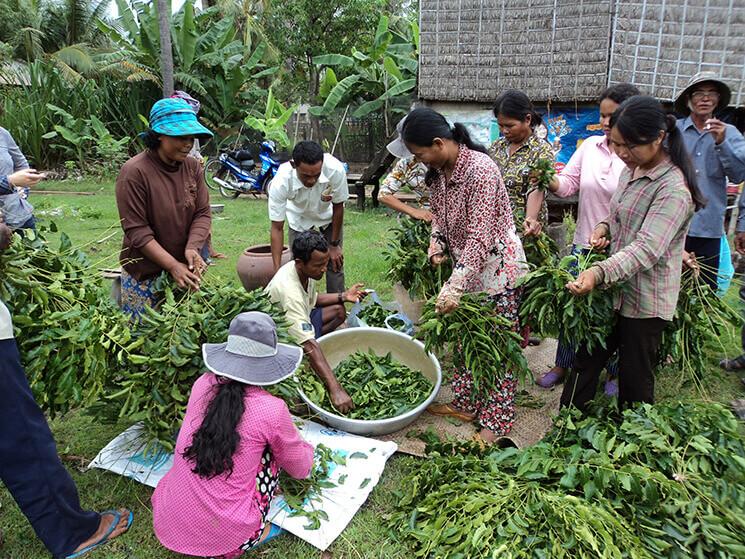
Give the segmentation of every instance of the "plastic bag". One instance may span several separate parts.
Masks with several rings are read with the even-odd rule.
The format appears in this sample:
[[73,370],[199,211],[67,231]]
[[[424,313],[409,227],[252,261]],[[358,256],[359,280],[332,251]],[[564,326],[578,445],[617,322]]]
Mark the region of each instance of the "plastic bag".
[[[395,331],[399,331],[411,336],[414,334],[414,324],[401,310],[397,303],[385,303],[381,300],[376,291],[372,290],[362,301],[354,304],[347,317],[347,323],[349,327],[365,327],[369,326],[365,322],[359,315],[362,311],[372,305],[379,305],[391,313],[386,317],[385,322],[387,328]],[[404,324],[401,328],[397,328],[388,322],[395,318],[401,320]]]
[[718,286],[717,293],[719,297],[723,297],[728,290],[735,272],[732,260],[729,243],[726,235],[721,236],[720,249],[720,255],[717,282]]

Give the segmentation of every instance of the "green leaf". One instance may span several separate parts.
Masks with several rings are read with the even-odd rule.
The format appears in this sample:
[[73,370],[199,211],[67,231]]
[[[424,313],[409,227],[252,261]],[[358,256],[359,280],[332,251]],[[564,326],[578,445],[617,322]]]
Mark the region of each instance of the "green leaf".
[[339,54],[328,54],[324,55],[320,55],[313,57],[313,63],[317,65],[334,66],[344,66],[346,67],[354,65],[354,59],[348,56]]
[[361,118],[369,114],[378,110],[383,107],[385,103],[384,99],[379,98],[362,104],[353,112],[352,116],[355,118]]
[[384,58],[384,66],[387,72],[396,78],[397,81],[400,81],[404,79],[402,74],[398,66],[395,62],[389,55]]
[[339,105],[342,101],[348,97],[360,78],[358,75],[353,75],[345,78],[336,84],[324,102],[323,107],[324,113],[328,114]]
[[324,71],[324,75],[319,87],[319,94],[322,99],[327,98],[333,88],[338,84],[338,80],[336,75],[332,68],[328,67]]

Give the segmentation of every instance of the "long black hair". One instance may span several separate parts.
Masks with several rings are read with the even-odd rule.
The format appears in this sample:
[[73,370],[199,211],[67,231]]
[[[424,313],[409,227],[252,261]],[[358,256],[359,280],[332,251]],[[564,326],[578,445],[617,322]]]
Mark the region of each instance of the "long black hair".
[[472,139],[466,127],[461,123],[457,122],[451,127],[443,115],[427,107],[415,109],[408,114],[403,126],[402,135],[404,142],[423,147],[432,146],[436,138],[452,140],[459,144],[463,144],[472,150],[487,153],[486,147]]
[[512,89],[508,89],[498,96],[493,109],[493,113],[496,119],[500,115],[522,121],[526,120],[530,115],[530,127],[533,129],[543,122],[542,117],[535,109],[532,103],[526,94],[520,90]]
[[[404,123],[401,133],[404,142],[423,147],[432,146],[436,138],[451,140],[459,144],[466,145],[469,149],[483,153],[487,153],[487,149],[481,144],[472,139],[466,127],[461,123],[457,122],[451,127],[443,115],[427,107],[415,109],[408,114]],[[436,178],[436,169],[429,168],[425,176],[425,183],[429,184]]]
[[202,424],[194,434],[191,445],[184,450],[183,457],[194,462],[193,472],[204,478],[212,478],[227,472],[228,476],[232,474],[233,468],[233,457],[240,441],[240,435],[235,430],[245,411],[244,396],[246,385],[236,381],[221,379],[215,389],[215,393],[207,408]]
[[606,98],[620,105],[622,103],[627,99],[633,96],[641,95],[641,93],[637,87],[629,83],[622,82],[608,87],[600,94],[598,101],[599,103],[606,99]]
[[699,190],[695,170],[684,144],[682,134],[677,126],[675,117],[670,114],[666,114],[658,101],[651,96],[633,96],[624,101],[616,110],[611,117],[610,124],[611,128],[616,128],[626,142],[632,145],[643,145],[651,143],[658,138],[660,131],[666,131],[665,149],[673,163],[681,170],[684,176],[696,210],[706,206],[706,201]]

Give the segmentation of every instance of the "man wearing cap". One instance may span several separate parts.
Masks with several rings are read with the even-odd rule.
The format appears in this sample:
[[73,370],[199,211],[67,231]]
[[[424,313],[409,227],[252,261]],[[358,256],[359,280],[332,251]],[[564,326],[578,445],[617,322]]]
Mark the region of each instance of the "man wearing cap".
[[200,162],[189,156],[195,138],[210,139],[213,133],[199,123],[194,111],[184,100],[168,98],[157,101],[150,111],[150,130],[140,135],[147,149],[127,161],[123,166],[117,179],[115,188],[117,204],[124,234],[120,259],[123,268],[121,277],[122,309],[136,318],[145,305],[153,306],[160,295],[154,291],[154,281],[165,270],[181,288],[198,289],[205,263],[199,253],[207,241],[211,227],[209,197]]
[[677,121],[692,160],[698,180],[698,186],[707,201],[707,205],[695,214],[685,241],[684,264],[692,268],[698,261],[705,265],[700,276],[716,292],[721,238],[724,234],[724,220],[727,202],[726,190],[728,181],[739,182],[745,180],[745,140],[736,128],[715,118],[714,113],[728,106],[731,95],[729,87],[712,72],[700,72],[693,77],[675,102],[676,112],[687,116]]
[[282,266],[269,283],[265,290],[272,300],[282,308],[290,325],[289,332],[296,343],[302,346],[313,370],[324,383],[329,391],[330,398],[335,408],[343,413],[353,408],[353,402],[336,378],[317,342],[317,338],[338,328],[346,318],[345,302],[356,303],[367,294],[362,290],[363,284],[356,284],[343,293],[333,293],[317,294],[316,283],[322,278],[330,260],[330,251],[326,240],[323,235],[316,231],[307,231],[297,234],[292,244],[293,260]]
[[268,211],[271,222],[271,251],[275,273],[279,270],[284,242],[284,222],[288,222],[289,229],[288,234],[290,246],[298,233],[315,228],[321,232],[329,244],[329,270],[326,276],[326,291],[330,293],[342,293],[345,289],[342,251],[344,204],[349,198],[346,170],[344,164],[330,154],[326,154],[318,143],[310,141],[301,141],[294,147],[291,161],[281,164],[269,187]]
[[398,137],[387,145],[388,151],[399,159],[392,170],[382,182],[379,197],[380,202],[392,209],[405,214],[414,219],[432,222],[432,214],[428,209],[412,206],[403,202],[394,195],[405,186],[409,186],[417,197],[420,204],[425,203],[428,199],[428,192],[425,182],[427,169],[425,165],[417,160],[406,147],[401,138],[401,133],[406,117],[403,117],[396,127]]

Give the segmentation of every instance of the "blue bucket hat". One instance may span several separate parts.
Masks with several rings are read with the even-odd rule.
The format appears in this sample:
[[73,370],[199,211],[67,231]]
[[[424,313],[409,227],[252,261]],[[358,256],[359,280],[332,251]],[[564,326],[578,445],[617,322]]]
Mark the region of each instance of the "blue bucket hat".
[[207,140],[213,137],[213,133],[199,123],[193,108],[183,99],[167,98],[156,102],[151,109],[149,121],[150,127],[155,133],[170,136],[194,136],[202,140]]

